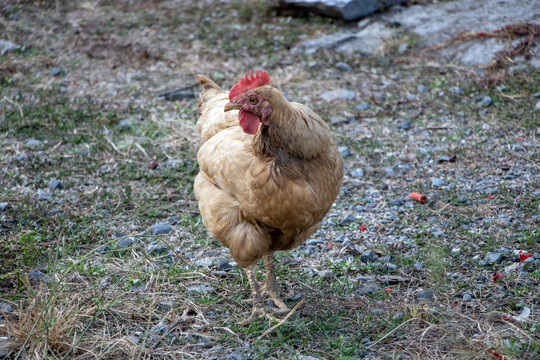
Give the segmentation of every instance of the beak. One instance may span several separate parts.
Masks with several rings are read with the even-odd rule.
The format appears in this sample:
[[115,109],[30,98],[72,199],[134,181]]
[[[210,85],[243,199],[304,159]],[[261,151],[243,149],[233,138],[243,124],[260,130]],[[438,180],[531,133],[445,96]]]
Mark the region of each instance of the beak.
[[227,103],[224,108],[224,112],[227,112],[233,110],[240,110],[242,107],[242,105],[238,104],[231,103]]

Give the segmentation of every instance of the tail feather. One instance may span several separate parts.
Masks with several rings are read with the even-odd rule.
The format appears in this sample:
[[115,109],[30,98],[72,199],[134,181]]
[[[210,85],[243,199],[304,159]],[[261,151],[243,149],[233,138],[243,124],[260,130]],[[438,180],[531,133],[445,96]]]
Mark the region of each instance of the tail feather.
[[211,98],[220,95],[225,92],[212,80],[208,77],[202,74],[198,74],[195,79],[203,88],[202,94],[201,95],[198,106],[198,116],[200,117],[205,106],[207,101]]

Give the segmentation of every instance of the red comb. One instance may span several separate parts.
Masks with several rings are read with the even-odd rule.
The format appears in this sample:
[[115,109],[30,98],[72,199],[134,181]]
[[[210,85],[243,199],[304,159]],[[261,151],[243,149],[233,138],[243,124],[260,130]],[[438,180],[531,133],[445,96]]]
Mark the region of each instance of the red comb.
[[269,76],[265,70],[261,70],[259,74],[256,70],[254,75],[250,70],[249,77],[247,73],[244,79],[242,79],[236,84],[232,88],[229,93],[229,99],[231,101],[239,96],[244,94],[247,90],[256,88],[264,85],[268,85],[270,81]]

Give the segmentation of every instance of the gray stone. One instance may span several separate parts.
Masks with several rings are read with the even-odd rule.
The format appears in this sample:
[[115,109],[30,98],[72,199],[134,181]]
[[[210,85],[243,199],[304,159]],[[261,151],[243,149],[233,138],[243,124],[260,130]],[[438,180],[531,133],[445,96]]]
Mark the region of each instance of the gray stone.
[[[419,44],[420,48],[442,44],[455,37],[464,31],[491,32],[509,24],[527,23],[538,23],[538,0],[523,0],[518,2],[494,0],[473,1],[467,0],[458,0],[456,1],[440,2],[435,4],[415,5],[408,7],[404,10],[391,16],[388,20],[401,24],[403,28],[412,32],[422,39]],[[494,38],[488,38],[480,39],[476,38],[464,42],[458,41],[437,51],[437,56],[443,60],[463,66],[481,66],[489,64],[495,57],[496,52],[505,48],[507,42]],[[533,55],[530,63],[534,66],[540,66],[540,61]]]
[[457,86],[454,87],[452,87],[451,86],[450,91],[453,93],[460,96],[464,95],[464,92],[462,88]]
[[158,235],[167,234],[171,232],[172,231],[172,227],[171,224],[167,223],[158,223],[151,227],[149,231],[151,235]]
[[183,166],[184,162],[183,160],[177,159],[172,159],[168,160],[159,166],[163,168],[174,167],[178,167]]
[[19,46],[15,44],[10,41],[2,40],[0,40],[0,56],[4,56],[7,52],[14,51],[20,48]]
[[334,277],[334,272],[331,270],[320,270],[322,271],[318,271],[317,275],[323,279],[328,279]]
[[371,109],[371,105],[367,103],[364,103],[360,104],[356,106],[355,105],[355,110],[360,111],[364,111],[369,109],[370,107]]
[[32,280],[45,282],[48,283],[52,281],[53,280],[52,277],[49,276],[38,270],[33,270],[29,272],[28,275]]
[[502,259],[502,254],[497,252],[488,252],[485,257],[484,260],[486,264],[491,264],[500,263]]
[[386,264],[385,262],[385,267],[387,271],[393,272],[398,270],[398,267],[394,264],[387,262]]
[[464,302],[468,302],[472,300],[472,296],[468,293],[465,293],[462,298],[462,299]]
[[344,89],[340,89],[338,90],[326,91],[320,94],[320,98],[328,102],[330,102],[336,100],[352,100],[356,98],[356,92],[350,90]]
[[0,302],[0,312],[14,312],[14,310],[10,304],[2,302]]
[[272,3],[274,7],[285,9],[292,9],[296,8],[300,9],[304,9],[332,17],[341,18],[349,21],[359,19],[380,11],[390,6],[406,2],[403,0],[273,0]]
[[417,100],[419,98],[417,94],[407,94],[406,98],[408,98],[406,99],[410,101]]
[[330,120],[331,124],[335,124],[334,125],[338,124],[349,123],[351,119],[346,118],[339,116],[332,116]]
[[352,170],[351,171],[350,173],[352,177],[359,179],[363,177],[364,175],[364,173],[362,169],[360,168],[356,168]]
[[356,218],[350,214],[347,214],[341,221],[339,224],[343,226],[346,226],[356,222]]
[[211,258],[205,257],[206,258],[202,258],[194,262],[194,265],[198,267],[209,267],[213,264],[213,260]]
[[417,299],[420,300],[429,300],[433,298],[436,294],[437,293],[433,290],[425,290],[427,291],[423,291],[417,294]]
[[51,193],[58,189],[62,189],[63,187],[63,185],[61,181],[53,178],[48,183],[48,187]]
[[157,255],[165,253],[168,251],[168,247],[166,246],[161,245],[157,244],[151,244],[146,247],[146,252],[149,254],[153,255]]
[[351,66],[343,62],[339,62],[335,65],[336,69],[343,71],[348,72],[349,72],[353,70]]
[[396,199],[392,199],[388,201],[388,204],[392,206],[402,206],[406,203],[405,199],[402,199],[398,198]]
[[9,203],[5,202],[0,202],[0,212],[4,211],[9,207]]
[[393,177],[397,174],[395,174],[395,170],[391,168],[385,168],[384,171],[385,176],[388,177]]
[[433,178],[430,179],[433,187],[439,187],[447,185],[446,181],[443,179],[431,177]]
[[227,259],[223,259],[223,258],[218,260],[216,267],[219,270],[225,270],[229,269],[233,267],[229,262]]
[[371,263],[378,259],[372,250],[365,250],[360,256],[360,260],[366,263]]
[[489,96],[483,96],[476,104],[477,106],[484,107],[488,107],[492,105],[493,103],[492,98]]
[[52,199],[52,196],[50,192],[45,191],[41,189],[39,189],[37,193],[34,195],[36,196],[38,201],[48,201]]
[[402,130],[410,130],[412,127],[412,122],[409,120],[407,120],[397,125],[396,128]]
[[42,141],[32,138],[28,139],[27,138],[24,142],[24,146],[31,149],[36,149],[42,147],[43,143]]
[[536,111],[537,110],[540,110],[540,102],[537,102],[535,106]]
[[423,85],[421,84],[417,86],[417,91],[424,93],[428,92],[428,89]]
[[381,289],[378,285],[374,284],[367,284],[360,287],[354,291],[356,294],[363,295],[371,294],[380,292],[382,290]]
[[204,284],[200,285],[196,285],[189,287],[187,291],[188,295],[192,295],[190,296],[201,294],[210,294],[215,293],[214,289],[211,286]]
[[424,268],[424,263],[421,261],[416,261],[413,266],[416,270],[420,270]]
[[118,239],[117,245],[116,243],[118,249],[125,249],[129,247],[135,243],[136,239],[133,237],[126,237],[128,238],[123,238],[119,240]]
[[52,76],[57,76],[64,75],[65,73],[65,72],[62,68],[56,67],[54,67],[50,70],[49,75]]
[[124,119],[120,121],[116,126],[119,130],[129,130],[131,129],[133,124],[131,119]]
[[347,147],[338,147],[338,151],[339,151],[342,157],[346,157],[350,155],[351,155],[350,149]]
[[109,246],[105,245],[100,247],[96,250],[97,253],[102,254],[106,253],[111,250],[110,249]]

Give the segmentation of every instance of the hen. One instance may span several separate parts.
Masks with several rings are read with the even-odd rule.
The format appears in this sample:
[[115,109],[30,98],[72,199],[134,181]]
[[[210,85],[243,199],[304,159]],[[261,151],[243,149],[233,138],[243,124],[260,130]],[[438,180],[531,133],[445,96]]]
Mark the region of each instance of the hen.
[[288,311],[287,305],[279,298],[279,288],[275,278],[273,252],[292,249],[304,243],[317,229],[321,220],[331,207],[339,192],[343,177],[343,161],[327,125],[317,114],[304,105],[287,101],[279,90],[269,85],[270,79],[265,71],[250,73],[243,78],[227,93],[206,76],[198,75],[197,80],[203,87],[198,109],[197,131],[203,142],[197,157],[201,169],[195,179],[194,188],[203,222],[211,234],[223,245],[230,249],[230,253],[236,262],[245,269],[250,283],[253,300],[253,311],[245,323],[256,317],[265,315],[261,293],[256,282],[255,265],[263,256],[266,268],[266,280],[262,294],[273,301],[280,311]]

